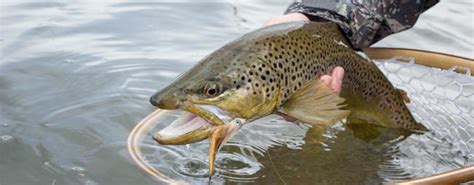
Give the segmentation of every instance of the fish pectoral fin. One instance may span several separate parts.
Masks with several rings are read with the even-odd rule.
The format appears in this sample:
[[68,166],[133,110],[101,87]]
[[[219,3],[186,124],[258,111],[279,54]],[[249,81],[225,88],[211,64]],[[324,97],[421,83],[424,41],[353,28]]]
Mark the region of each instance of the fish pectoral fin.
[[348,116],[351,111],[345,110],[340,110],[346,105],[342,103],[346,100],[341,97],[336,93],[320,81],[318,80],[313,80],[308,83],[304,86],[295,92],[283,105],[280,111],[281,112],[289,116],[310,124],[319,125],[329,125],[334,123],[339,120]]

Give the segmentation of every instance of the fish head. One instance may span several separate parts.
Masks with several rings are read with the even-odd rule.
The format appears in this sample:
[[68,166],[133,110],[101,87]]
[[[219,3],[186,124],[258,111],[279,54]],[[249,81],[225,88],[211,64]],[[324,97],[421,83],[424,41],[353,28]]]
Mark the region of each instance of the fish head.
[[[245,120],[241,125],[263,116],[270,114],[275,110],[276,104],[275,96],[269,96],[265,94],[267,90],[263,87],[266,82],[262,80],[255,70],[253,66],[259,66],[262,61],[257,57],[258,53],[240,49],[221,49],[212,54],[192,68],[177,78],[174,82],[151,97],[150,103],[161,109],[175,110],[185,110],[184,115],[154,135],[154,139],[161,144],[186,144],[196,142],[210,137],[212,132],[216,130],[216,127],[224,125],[236,119]],[[235,132],[238,129],[223,129],[223,130]],[[219,135],[234,135],[230,133]],[[220,138],[228,140],[225,136]],[[260,84],[260,86],[254,84]]]

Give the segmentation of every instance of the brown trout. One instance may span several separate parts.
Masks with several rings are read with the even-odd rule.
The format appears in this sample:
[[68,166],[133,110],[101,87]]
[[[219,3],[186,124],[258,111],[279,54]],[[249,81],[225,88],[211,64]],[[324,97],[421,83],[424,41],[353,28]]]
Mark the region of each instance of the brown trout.
[[[180,109],[186,111],[184,115],[154,135],[154,139],[161,144],[185,144],[210,138],[210,174],[212,175],[214,157],[218,149],[244,124],[274,113],[282,113],[309,124],[329,125],[343,118],[347,118],[347,122],[352,123],[364,122],[390,127],[422,131],[427,129],[415,120],[405,105],[406,95],[391,84],[375,64],[356,53],[351,47],[337,25],[333,23],[299,22],[290,22],[266,27],[247,34],[207,56],[195,66],[177,78],[174,82],[151,97],[150,102],[161,109]],[[345,74],[342,84],[342,89],[339,95],[319,81],[319,77],[330,73],[336,65],[344,68]]]

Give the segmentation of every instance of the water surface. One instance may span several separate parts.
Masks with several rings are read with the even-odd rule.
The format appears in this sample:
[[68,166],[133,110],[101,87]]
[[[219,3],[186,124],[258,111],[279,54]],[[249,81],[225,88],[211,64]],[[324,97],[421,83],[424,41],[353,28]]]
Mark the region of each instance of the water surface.
[[[148,102],[149,96],[169,83],[179,74],[192,66],[202,58],[225,43],[261,26],[270,16],[281,14],[290,1],[226,1],[96,2],[20,1],[6,0],[1,6],[0,117],[0,184],[155,184],[156,182],[137,168],[126,151],[126,138],[136,123],[154,109]],[[445,73],[402,63],[381,63],[380,65],[394,84],[408,91],[413,102],[410,107],[417,119],[436,131],[421,135],[400,136],[390,129],[378,128],[352,128],[339,124],[325,130],[309,129],[309,125],[288,123],[275,116],[263,119],[244,127],[217,157],[217,174],[212,181],[218,184],[242,182],[267,183],[317,182],[323,184],[365,184],[424,176],[474,163],[474,129],[472,125],[474,121],[474,87],[472,78],[452,73]],[[473,3],[469,1],[443,1],[423,15],[413,29],[382,40],[377,46],[405,47],[437,51],[474,58],[474,30],[472,21]],[[207,141],[189,146],[159,146],[149,139],[145,141],[147,160],[164,173],[173,178],[193,183],[207,183]],[[409,75],[416,75],[422,80],[410,80]]]

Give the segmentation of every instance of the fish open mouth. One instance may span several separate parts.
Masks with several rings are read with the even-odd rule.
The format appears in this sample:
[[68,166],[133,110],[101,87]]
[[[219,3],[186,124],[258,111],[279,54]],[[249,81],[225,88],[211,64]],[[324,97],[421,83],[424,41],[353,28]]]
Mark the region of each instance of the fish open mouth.
[[153,135],[154,140],[161,144],[170,145],[185,144],[197,142],[205,139],[209,137],[211,130],[215,127],[231,120],[229,113],[215,106],[209,105],[196,105],[188,104],[181,107],[183,113],[180,117],[164,128]]
[[200,141],[210,137],[209,158],[209,173],[211,177],[214,170],[214,162],[216,154],[223,144],[225,144],[239,129],[246,121],[244,118],[232,118],[229,113],[215,106],[209,105],[194,105],[189,103],[185,103],[179,107],[185,111],[184,114],[163,129],[157,132],[153,137],[158,143],[163,144],[175,145],[180,144],[186,144]]

